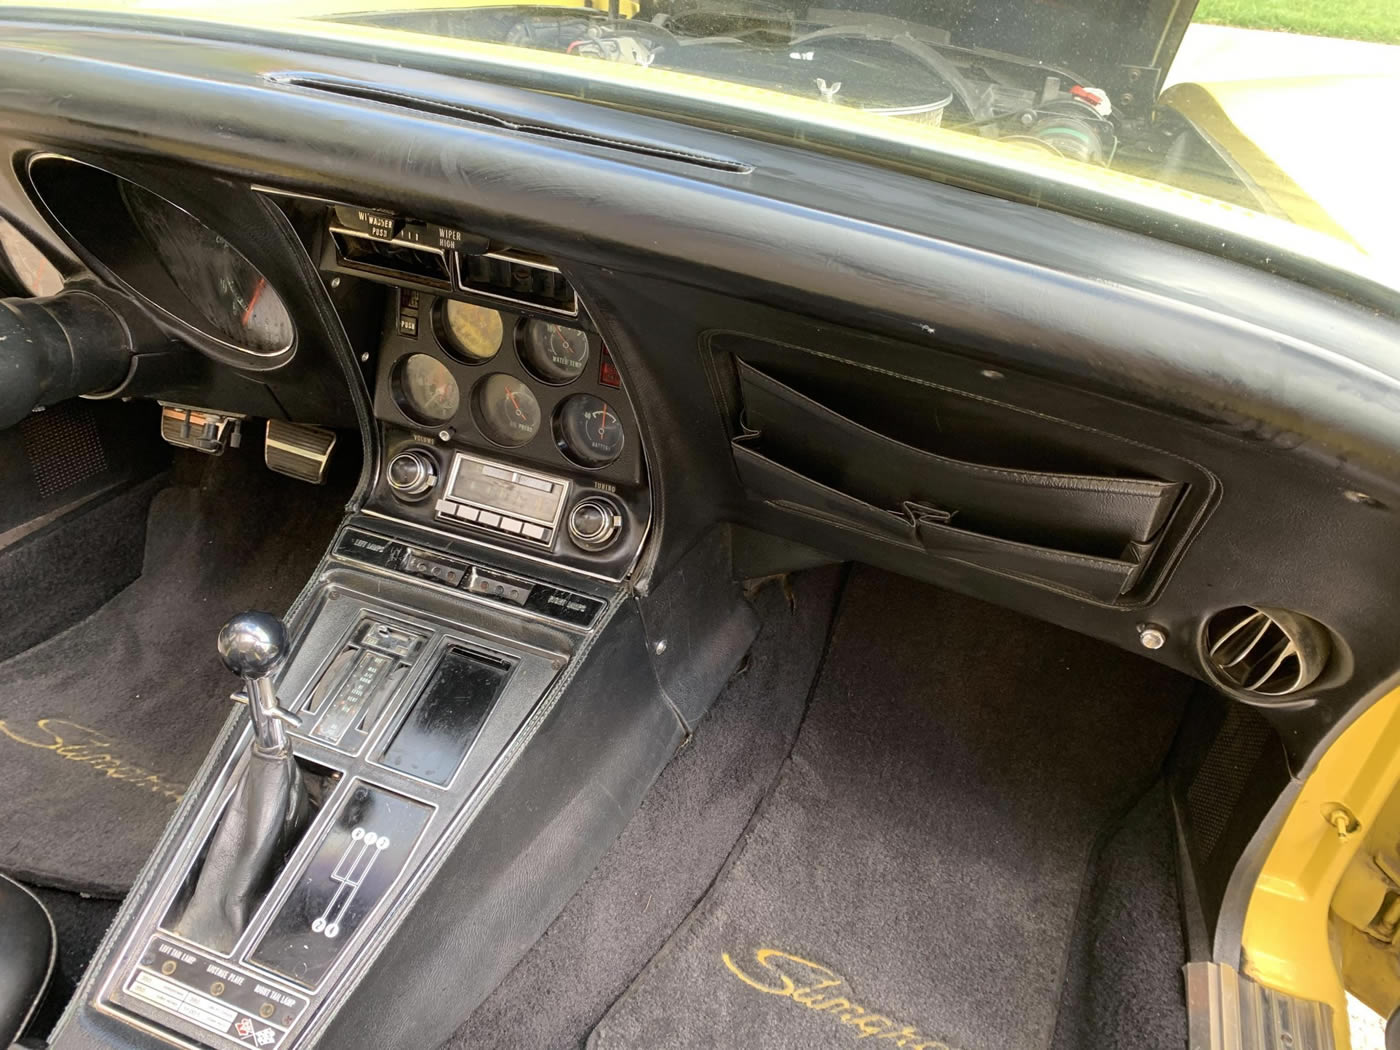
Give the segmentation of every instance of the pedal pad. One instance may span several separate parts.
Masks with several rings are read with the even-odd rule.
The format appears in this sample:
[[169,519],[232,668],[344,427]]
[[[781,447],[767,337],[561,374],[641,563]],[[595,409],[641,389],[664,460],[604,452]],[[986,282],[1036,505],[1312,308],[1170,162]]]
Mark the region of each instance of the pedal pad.
[[324,483],[329,460],[338,437],[332,430],[314,426],[268,419],[265,436],[264,449],[266,467],[272,470],[314,484]]
[[221,412],[197,407],[161,401],[160,435],[163,439],[174,446],[190,449],[211,455],[221,455],[228,446],[236,448],[240,445],[241,423],[246,418],[243,414]]

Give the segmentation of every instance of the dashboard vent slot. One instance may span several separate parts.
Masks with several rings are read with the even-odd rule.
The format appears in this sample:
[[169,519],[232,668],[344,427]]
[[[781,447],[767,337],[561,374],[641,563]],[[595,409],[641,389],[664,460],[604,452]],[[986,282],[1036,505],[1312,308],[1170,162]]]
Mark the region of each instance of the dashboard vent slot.
[[443,250],[394,239],[382,239],[340,227],[331,227],[331,233],[340,262],[347,267],[362,269],[390,275],[405,276],[417,281],[450,289],[452,282],[446,255]]
[[578,314],[578,301],[573,289],[559,269],[546,261],[522,252],[500,250],[482,254],[458,253],[459,282],[462,290],[570,316]]
[[1279,700],[1293,696],[1313,683],[1322,674],[1333,647],[1327,629],[1311,618],[1283,609],[1239,605],[1216,613],[1207,622],[1204,634],[1205,657],[1209,667],[1223,683],[1236,690],[1260,698]]

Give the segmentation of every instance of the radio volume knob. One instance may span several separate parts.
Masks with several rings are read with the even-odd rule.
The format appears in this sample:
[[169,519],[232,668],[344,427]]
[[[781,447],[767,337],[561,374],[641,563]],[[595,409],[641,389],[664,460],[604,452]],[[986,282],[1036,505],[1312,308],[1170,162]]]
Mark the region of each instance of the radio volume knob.
[[430,453],[416,449],[408,449],[395,454],[390,461],[386,473],[389,487],[400,500],[413,501],[423,499],[437,483],[437,465]]
[[569,512],[567,525],[570,536],[579,547],[591,551],[598,551],[606,548],[617,538],[623,523],[621,512],[610,500],[594,495],[579,500]]

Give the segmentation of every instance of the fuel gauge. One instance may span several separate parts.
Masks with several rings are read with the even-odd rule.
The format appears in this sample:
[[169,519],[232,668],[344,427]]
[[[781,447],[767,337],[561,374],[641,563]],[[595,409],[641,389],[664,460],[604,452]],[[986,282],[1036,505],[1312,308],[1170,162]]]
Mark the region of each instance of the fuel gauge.
[[599,467],[612,463],[621,453],[625,437],[623,426],[614,409],[601,399],[589,394],[577,394],[563,401],[556,412],[555,423],[556,435],[561,450],[571,459],[582,466]]

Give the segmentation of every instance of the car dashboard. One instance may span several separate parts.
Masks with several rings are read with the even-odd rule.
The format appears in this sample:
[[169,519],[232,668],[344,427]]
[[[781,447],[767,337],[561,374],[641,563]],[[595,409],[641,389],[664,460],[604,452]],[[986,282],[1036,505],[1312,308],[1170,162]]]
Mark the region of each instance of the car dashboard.
[[[351,634],[374,616],[434,647],[496,645],[544,696],[632,601],[641,604],[638,646],[623,685],[658,690],[685,719],[687,684],[705,663],[703,619],[730,615],[702,599],[717,578],[759,578],[825,562],[860,561],[914,576],[1142,653],[1257,709],[1278,729],[1297,773],[1353,711],[1400,676],[1400,626],[1377,615],[1400,586],[1397,325],[1382,303],[1347,301],[1250,265],[840,154],[807,154],[778,142],[420,70],[289,52],[275,42],[229,35],[198,55],[130,29],[82,30],[82,49],[51,26],[17,23],[6,39],[0,213],[71,288],[122,299],[133,352],[120,378],[92,396],[150,406],[150,427],[178,447],[219,454],[257,427],[268,468],[316,484],[334,457],[362,457],[360,481],[307,600],[305,630],[325,652],[382,652]],[[321,738],[306,729],[307,755],[400,793],[420,835],[442,834],[471,784],[425,776]],[[249,940],[233,958],[286,999],[288,1046],[311,1023],[374,1026],[334,985],[279,968]],[[204,1039],[209,1025],[160,1015],[158,998],[105,985],[108,1016]],[[129,962],[164,935],[155,906],[130,915]],[[318,717],[315,662],[292,665],[292,689]],[[162,845],[165,859],[182,856],[178,836],[213,819],[212,801]],[[323,976],[359,975],[349,955],[324,961]],[[468,631],[448,604],[460,601],[483,618]],[[511,699],[523,727],[532,709],[525,693]]]

